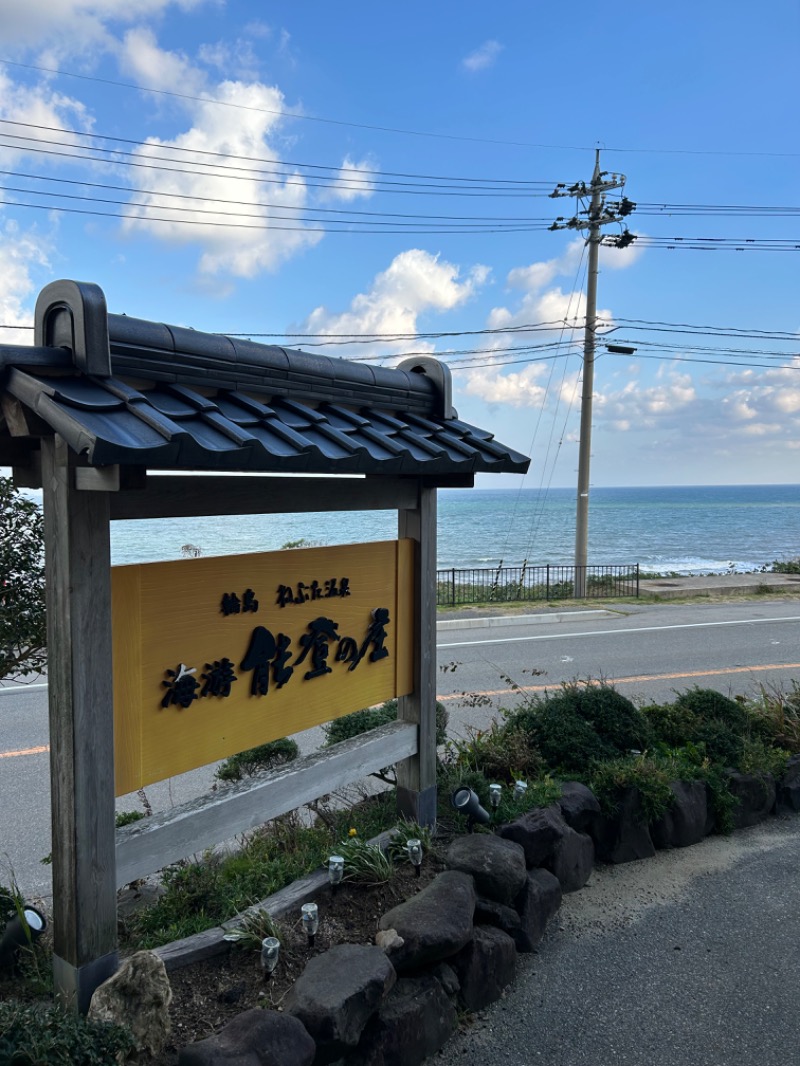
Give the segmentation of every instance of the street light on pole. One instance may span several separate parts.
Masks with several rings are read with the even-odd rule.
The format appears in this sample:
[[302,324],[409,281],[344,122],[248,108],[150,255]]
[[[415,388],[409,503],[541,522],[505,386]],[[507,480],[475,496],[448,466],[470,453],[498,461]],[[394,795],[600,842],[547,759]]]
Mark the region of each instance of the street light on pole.
[[[577,211],[575,216],[569,220],[559,219],[551,225],[550,230],[567,229],[588,230],[586,241],[589,245],[583,363],[578,476],[576,511],[575,564],[574,598],[585,598],[586,582],[593,390],[597,317],[596,313],[599,248],[602,238],[601,226],[618,221],[636,207],[624,197],[620,203],[606,207],[605,196],[608,191],[624,187],[625,176],[600,171],[600,150],[597,149],[593,176],[588,186],[582,181],[571,186],[559,185],[550,195],[554,197],[575,196],[579,201],[591,197],[589,207]],[[626,232],[628,245],[636,238]]]

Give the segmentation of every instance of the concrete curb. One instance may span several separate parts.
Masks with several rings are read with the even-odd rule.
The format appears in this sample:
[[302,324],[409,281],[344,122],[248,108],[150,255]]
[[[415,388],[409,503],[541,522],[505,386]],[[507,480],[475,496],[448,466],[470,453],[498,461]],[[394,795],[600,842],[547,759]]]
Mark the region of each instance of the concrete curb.
[[518,625],[541,624],[575,621],[583,617],[609,617],[615,615],[614,611],[603,609],[588,609],[565,612],[556,612],[547,614],[486,616],[481,617],[438,620],[436,624],[437,632],[450,630],[507,627]]

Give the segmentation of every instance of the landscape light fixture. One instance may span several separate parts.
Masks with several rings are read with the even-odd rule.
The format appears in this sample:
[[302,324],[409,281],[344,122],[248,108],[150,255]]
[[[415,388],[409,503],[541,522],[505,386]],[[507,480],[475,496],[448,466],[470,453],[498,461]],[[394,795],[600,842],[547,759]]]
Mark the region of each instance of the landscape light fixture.
[[264,980],[270,980],[278,962],[280,950],[280,942],[278,938],[271,936],[263,939],[261,943],[261,966],[264,972]]
[[421,865],[423,857],[423,847],[420,839],[414,838],[406,841],[406,849],[411,863],[415,869],[415,876],[420,878],[421,872]]
[[451,804],[459,813],[466,814],[468,821],[468,832],[472,832],[476,823],[486,824],[491,820],[491,816],[481,805],[477,794],[467,786],[458,786],[451,795]]
[[308,903],[301,906],[302,922],[307,938],[309,948],[313,948],[315,944],[315,939],[319,926],[319,920],[318,907],[316,903]]
[[345,862],[344,857],[337,855],[330,855],[328,862],[328,872],[329,882],[334,894],[344,877]]
[[498,783],[494,783],[489,785],[489,798],[491,807],[496,811],[500,804],[502,796],[502,785]]
[[21,908],[20,913],[14,915],[6,924],[0,943],[0,970],[13,968],[20,950],[33,945],[46,928],[46,921],[44,916],[40,911],[33,907],[26,905]]
[[514,797],[517,799],[524,797],[528,787],[527,782],[518,779],[514,784]]

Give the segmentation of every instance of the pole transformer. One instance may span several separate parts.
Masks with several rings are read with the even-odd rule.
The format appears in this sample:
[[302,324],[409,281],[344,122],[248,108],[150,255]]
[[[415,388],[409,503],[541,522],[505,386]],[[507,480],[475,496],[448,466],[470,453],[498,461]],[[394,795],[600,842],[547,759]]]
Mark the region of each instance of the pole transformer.
[[[568,229],[587,230],[588,263],[584,341],[576,517],[574,597],[584,599],[586,592],[592,415],[597,316],[597,292],[599,249],[602,239],[602,226],[612,222],[618,222],[636,206],[625,199],[620,204],[606,205],[605,196],[608,191],[624,187],[625,175],[609,174],[600,170],[600,150],[597,148],[594,171],[589,186],[582,182],[569,187],[558,185],[551,197],[574,196],[579,202],[590,198],[589,207],[578,210],[572,219],[559,219],[551,225],[550,230]],[[620,239],[622,248],[635,239],[626,229]]]

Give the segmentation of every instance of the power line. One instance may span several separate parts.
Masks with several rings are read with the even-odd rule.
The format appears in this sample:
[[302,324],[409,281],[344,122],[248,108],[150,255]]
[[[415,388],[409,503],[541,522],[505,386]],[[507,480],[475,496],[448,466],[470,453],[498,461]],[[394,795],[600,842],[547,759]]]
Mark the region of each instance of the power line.
[[[432,139],[548,150],[587,152],[594,149],[596,145],[555,144],[486,138],[464,135],[442,133],[354,122],[311,115],[285,110],[278,110],[220,100],[211,96],[197,96],[70,72],[56,68],[18,62],[0,57],[0,63],[10,67],[40,72],[162,96],[202,103],[305,121]],[[800,153],[795,152],[756,151],[723,149],[637,148],[618,146],[607,146],[604,151],[621,153],[743,157],[796,158]]]
[[[364,174],[363,168],[325,165],[251,156],[171,145],[159,145],[159,147],[190,155],[263,163],[285,167],[332,171],[338,174],[354,173],[360,175]],[[550,187],[553,183],[545,180],[536,180],[435,175],[377,170],[369,172],[378,177],[384,176],[436,181],[452,181],[470,183],[517,185],[527,188],[534,186]],[[28,129],[42,130],[47,132],[80,136],[90,139],[108,141],[142,147],[153,147],[152,142],[97,133],[23,122],[7,119],[0,119],[0,124],[18,126]],[[42,139],[46,143],[57,144],[61,142],[50,139]],[[96,149],[110,151],[113,149]]]
[[[73,179],[59,178],[0,169],[0,174],[23,179],[130,193],[138,195],[163,197],[198,202],[257,207],[299,213],[310,209],[305,206],[301,207],[257,201],[244,201],[203,196],[191,193],[181,193]],[[382,212],[345,208],[327,208],[316,206],[312,209],[318,213],[393,218],[427,219],[439,221],[490,222],[548,222],[550,219],[522,216],[480,216],[430,215],[390,212]],[[49,195],[32,189],[22,189],[3,185],[0,189],[24,193],[28,192],[38,195]]]

